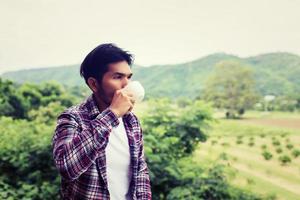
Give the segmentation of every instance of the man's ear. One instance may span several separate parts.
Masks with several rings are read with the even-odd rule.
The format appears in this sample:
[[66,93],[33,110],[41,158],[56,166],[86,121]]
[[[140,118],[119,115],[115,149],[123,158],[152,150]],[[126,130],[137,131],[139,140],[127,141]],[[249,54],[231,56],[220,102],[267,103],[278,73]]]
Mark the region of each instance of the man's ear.
[[94,92],[92,93],[97,93],[98,92],[98,88],[100,88],[98,82],[95,78],[91,77],[89,77],[87,81],[88,83],[89,88]]

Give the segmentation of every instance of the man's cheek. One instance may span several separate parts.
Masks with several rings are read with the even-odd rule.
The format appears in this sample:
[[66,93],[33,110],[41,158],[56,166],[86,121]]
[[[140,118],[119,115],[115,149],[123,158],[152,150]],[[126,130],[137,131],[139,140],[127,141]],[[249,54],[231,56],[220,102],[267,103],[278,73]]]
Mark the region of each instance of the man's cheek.
[[113,92],[111,92],[108,96],[109,101],[111,102],[114,96],[115,92],[114,90]]

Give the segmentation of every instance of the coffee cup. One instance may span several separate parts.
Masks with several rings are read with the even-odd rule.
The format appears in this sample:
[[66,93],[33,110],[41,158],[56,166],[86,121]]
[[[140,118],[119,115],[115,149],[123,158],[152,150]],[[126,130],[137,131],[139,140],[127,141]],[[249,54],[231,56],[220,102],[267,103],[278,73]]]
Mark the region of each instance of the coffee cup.
[[121,90],[125,90],[123,91],[131,93],[133,94],[133,98],[135,101],[136,102],[141,102],[143,100],[145,95],[145,91],[143,87],[139,81],[131,81]]

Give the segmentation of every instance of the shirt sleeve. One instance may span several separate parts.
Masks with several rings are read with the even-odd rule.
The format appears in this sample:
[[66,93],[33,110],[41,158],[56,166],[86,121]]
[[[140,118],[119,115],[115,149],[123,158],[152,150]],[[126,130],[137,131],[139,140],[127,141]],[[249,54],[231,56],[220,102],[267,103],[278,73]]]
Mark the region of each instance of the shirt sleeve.
[[137,182],[137,199],[142,200],[151,200],[152,198],[150,180],[149,173],[147,165],[144,154],[143,139],[142,132],[142,128],[140,127],[141,136],[141,140],[139,150],[139,160]]
[[98,156],[99,152],[103,151],[107,144],[107,140],[112,129],[114,127],[118,125],[119,121],[115,114],[108,108],[101,113],[93,120],[91,120],[88,126],[83,126],[79,124],[78,120],[80,119],[77,114],[69,112],[65,112],[61,114],[58,118],[56,127],[55,132],[52,143],[53,149],[53,155],[56,166],[62,176],[63,177],[68,180],[75,180],[91,166],[95,161]]

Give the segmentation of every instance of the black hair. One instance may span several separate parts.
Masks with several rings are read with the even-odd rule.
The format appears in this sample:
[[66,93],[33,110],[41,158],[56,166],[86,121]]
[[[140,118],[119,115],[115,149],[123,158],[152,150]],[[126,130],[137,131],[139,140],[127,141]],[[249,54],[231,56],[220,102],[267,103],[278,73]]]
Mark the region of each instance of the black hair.
[[102,44],[98,46],[94,49],[86,56],[81,65],[80,70],[80,75],[84,78],[86,83],[88,84],[88,78],[91,77],[95,78],[96,80],[101,81],[103,76],[108,70],[108,65],[112,63],[120,62],[121,61],[125,61],[131,66],[133,62],[134,58],[134,56],[127,51],[125,51],[114,44],[110,43],[106,43],[108,44]]

